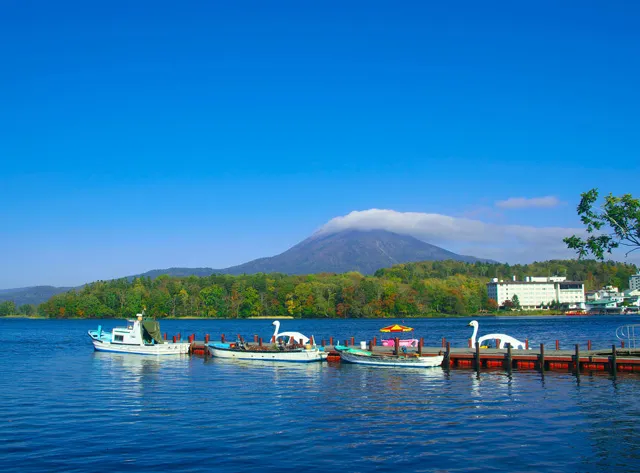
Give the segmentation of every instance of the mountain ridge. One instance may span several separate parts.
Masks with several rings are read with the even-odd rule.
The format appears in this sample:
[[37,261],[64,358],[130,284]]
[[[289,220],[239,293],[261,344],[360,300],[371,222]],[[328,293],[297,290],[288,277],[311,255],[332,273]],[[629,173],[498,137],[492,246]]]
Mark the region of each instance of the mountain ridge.
[[[319,273],[341,273],[355,271],[371,276],[378,269],[387,268],[397,264],[424,261],[454,260],[468,262],[487,262],[494,263],[495,261],[457,254],[408,235],[403,235],[384,230],[358,230],[350,229],[336,232],[317,232],[278,255],[255,259],[242,264],[222,269],[216,269],[205,267],[194,268],[178,267],[151,270],[140,274],[130,276],[126,278],[145,277],[155,278],[164,274],[175,277],[197,276],[202,277],[214,274],[225,274],[234,275],[264,273],[279,273],[295,275]],[[56,294],[77,288],[69,287],[35,286],[33,287],[0,290],[0,301],[13,299],[17,306],[27,303],[37,304],[46,300]]]

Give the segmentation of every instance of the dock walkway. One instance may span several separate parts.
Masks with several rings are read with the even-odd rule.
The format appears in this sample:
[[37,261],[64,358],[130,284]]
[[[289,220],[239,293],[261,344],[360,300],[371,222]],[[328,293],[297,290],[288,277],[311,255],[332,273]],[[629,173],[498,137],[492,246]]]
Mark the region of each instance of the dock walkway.
[[[443,369],[474,369],[478,371],[486,369],[521,370],[576,372],[606,371],[611,373],[622,372],[640,372],[640,349],[626,349],[613,346],[608,349],[600,349],[580,351],[579,345],[575,345],[575,350],[545,350],[544,344],[537,350],[526,350],[483,348],[453,348],[446,342],[446,348],[422,346],[416,348],[410,347],[405,350],[409,353],[419,353],[423,355],[444,355]],[[192,343],[190,352],[195,355],[208,356],[205,344],[210,339],[207,335],[204,341],[195,341],[195,335],[188,337]],[[334,346],[326,343],[323,339],[321,344],[329,354],[329,361],[339,361],[339,355]],[[393,354],[394,348],[368,344],[368,348],[377,353]],[[249,346],[263,344],[260,339],[253,342],[246,342]],[[352,343],[348,344],[358,346]]]

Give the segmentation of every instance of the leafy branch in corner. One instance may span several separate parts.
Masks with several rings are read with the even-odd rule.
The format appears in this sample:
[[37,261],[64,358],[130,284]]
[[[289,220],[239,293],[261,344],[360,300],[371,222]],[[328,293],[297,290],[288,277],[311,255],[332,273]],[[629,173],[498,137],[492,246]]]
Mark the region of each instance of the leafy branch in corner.
[[592,189],[587,192],[581,194],[581,200],[577,210],[582,222],[586,227],[586,231],[589,235],[584,239],[576,235],[563,239],[569,248],[576,250],[581,259],[590,253],[598,259],[603,260],[606,253],[610,253],[621,245],[630,248],[625,255],[640,249],[640,200],[633,198],[631,194],[625,194],[619,198],[610,194],[604,198],[604,202],[597,208],[596,204],[599,194],[597,189]]

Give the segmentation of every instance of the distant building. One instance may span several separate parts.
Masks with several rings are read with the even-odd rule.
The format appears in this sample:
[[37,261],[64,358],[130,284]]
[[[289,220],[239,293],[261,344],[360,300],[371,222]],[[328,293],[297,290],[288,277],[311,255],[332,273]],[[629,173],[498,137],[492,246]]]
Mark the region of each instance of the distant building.
[[620,314],[638,313],[640,306],[640,289],[632,289],[622,292],[616,287],[610,286],[606,286],[597,291],[588,291],[587,298],[586,309],[591,313]]
[[632,290],[640,290],[640,273],[633,275],[629,278],[629,289]]
[[524,281],[517,281],[515,276],[510,280],[499,280],[495,278],[487,284],[488,297],[493,299],[502,307],[506,301],[512,301],[516,295],[522,309],[527,310],[548,308],[550,304],[556,302],[571,308],[578,308],[583,309],[585,305],[584,283],[577,281],[567,281],[565,277],[526,277]]

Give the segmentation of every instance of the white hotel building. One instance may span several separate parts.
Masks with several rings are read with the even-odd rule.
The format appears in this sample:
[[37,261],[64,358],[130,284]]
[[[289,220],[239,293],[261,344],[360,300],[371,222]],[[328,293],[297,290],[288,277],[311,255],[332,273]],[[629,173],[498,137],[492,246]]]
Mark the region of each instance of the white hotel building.
[[640,290],[640,273],[633,275],[629,278],[629,288],[631,291]]
[[499,280],[495,278],[487,284],[488,297],[495,300],[501,307],[507,300],[511,301],[516,294],[522,309],[540,309],[548,307],[549,303],[556,301],[571,308],[585,308],[585,300],[584,283],[576,281],[567,281],[565,277],[526,277],[524,281],[517,281],[514,275],[512,280]]

